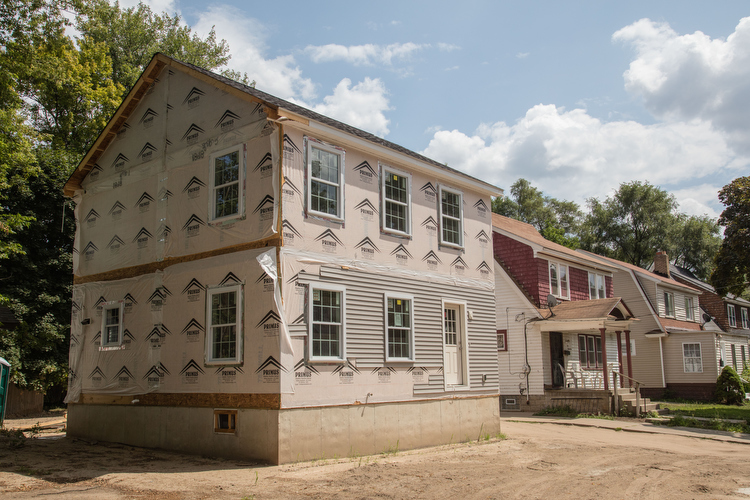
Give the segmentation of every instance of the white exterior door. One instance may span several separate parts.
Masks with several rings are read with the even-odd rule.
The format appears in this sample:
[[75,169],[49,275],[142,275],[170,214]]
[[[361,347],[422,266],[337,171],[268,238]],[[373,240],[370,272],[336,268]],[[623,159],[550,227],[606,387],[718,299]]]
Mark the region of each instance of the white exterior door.
[[462,323],[460,315],[460,307],[453,305],[444,305],[444,312],[444,375],[446,385],[459,385],[463,384],[463,368],[462,364],[463,354],[462,350],[463,338]]

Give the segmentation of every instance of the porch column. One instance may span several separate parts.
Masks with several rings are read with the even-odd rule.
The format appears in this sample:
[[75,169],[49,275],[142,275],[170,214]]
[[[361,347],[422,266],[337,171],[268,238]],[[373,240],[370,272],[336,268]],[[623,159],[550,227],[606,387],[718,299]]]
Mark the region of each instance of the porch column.
[[[626,342],[626,352],[628,372],[628,376],[632,379],[633,372],[632,371],[631,345],[630,338],[630,330],[624,330]],[[628,380],[629,387],[632,387],[632,380]]]
[[603,378],[604,390],[609,390],[609,377],[607,371],[607,366],[606,343],[606,328],[600,328],[601,336],[602,351],[603,373]]
[[[617,330],[619,331],[616,331],[617,345],[618,360],[619,366],[619,370],[623,370],[622,354],[621,343],[621,331]],[[623,377],[619,377],[620,385],[621,389],[624,385],[624,382]]]

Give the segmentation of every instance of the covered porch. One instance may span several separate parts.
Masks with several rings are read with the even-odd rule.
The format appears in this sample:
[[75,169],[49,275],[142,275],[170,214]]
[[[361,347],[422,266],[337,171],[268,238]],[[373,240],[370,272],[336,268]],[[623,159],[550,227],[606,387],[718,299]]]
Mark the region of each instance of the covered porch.
[[620,297],[596,300],[563,302],[549,308],[543,319],[537,320],[545,349],[544,358],[544,384],[545,400],[549,406],[569,406],[582,412],[610,411],[612,398],[616,390],[621,393],[634,386],[632,371],[630,329],[632,322],[637,321]]

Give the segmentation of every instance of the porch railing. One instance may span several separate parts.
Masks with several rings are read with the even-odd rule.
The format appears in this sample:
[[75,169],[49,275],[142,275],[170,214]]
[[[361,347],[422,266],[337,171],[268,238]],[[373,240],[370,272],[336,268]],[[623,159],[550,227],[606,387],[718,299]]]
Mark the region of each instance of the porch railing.
[[[643,385],[642,382],[636,380],[622,373],[617,371],[613,371],[613,376],[615,377],[619,376],[628,380],[635,383],[635,392],[636,398],[635,411],[636,417],[640,417],[640,406],[641,408],[640,399],[641,401],[640,392],[640,386]],[[614,387],[614,394],[615,414],[619,416],[620,410],[619,405],[618,388],[619,384],[617,380],[615,380],[613,385]]]

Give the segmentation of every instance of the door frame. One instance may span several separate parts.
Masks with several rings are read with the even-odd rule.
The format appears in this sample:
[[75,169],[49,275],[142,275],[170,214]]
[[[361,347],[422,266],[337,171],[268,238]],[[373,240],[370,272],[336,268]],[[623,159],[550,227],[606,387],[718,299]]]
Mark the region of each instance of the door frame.
[[458,323],[461,330],[459,345],[459,358],[461,365],[461,384],[454,385],[446,383],[445,372],[443,377],[445,390],[468,390],[470,387],[469,353],[467,307],[467,302],[447,299],[441,299],[441,309],[440,313],[441,329],[441,342],[443,353],[443,369],[446,365],[445,352],[445,329],[444,312],[447,307],[458,308]]

